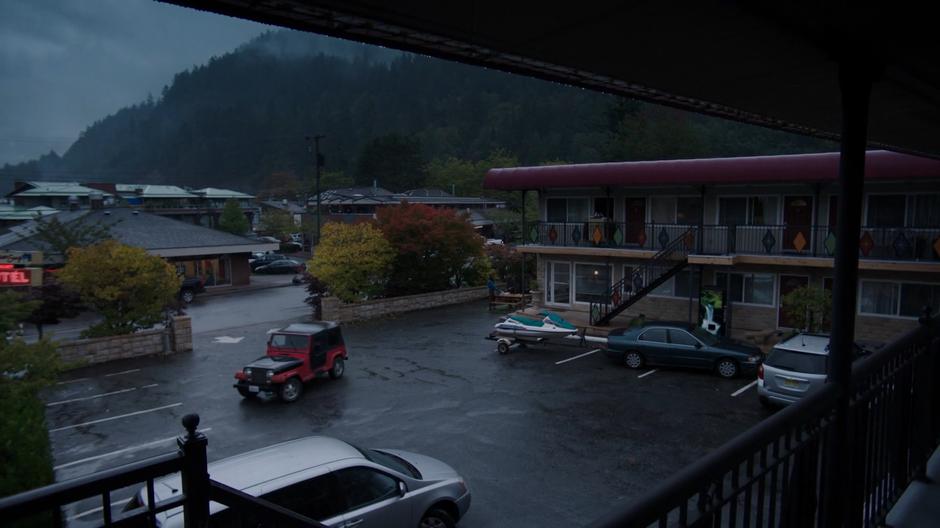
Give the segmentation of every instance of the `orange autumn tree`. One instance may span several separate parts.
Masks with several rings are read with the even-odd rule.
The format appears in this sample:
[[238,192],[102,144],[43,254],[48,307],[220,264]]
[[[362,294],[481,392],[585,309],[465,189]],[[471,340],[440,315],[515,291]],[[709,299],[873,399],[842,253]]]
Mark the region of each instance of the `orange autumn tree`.
[[385,237],[397,252],[388,284],[387,292],[389,296],[427,292],[484,283],[490,270],[488,261],[483,254],[482,241],[464,215],[449,209],[437,209],[426,205],[402,203],[397,206],[380,208],[377,213],[377,223]]

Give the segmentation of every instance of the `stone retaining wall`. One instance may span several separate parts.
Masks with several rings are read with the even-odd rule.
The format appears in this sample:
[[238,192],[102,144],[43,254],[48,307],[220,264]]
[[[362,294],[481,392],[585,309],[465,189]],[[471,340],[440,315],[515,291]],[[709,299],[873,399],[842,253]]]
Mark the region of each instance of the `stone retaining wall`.
[[387,315],[462,303],[487,298],[489,292],[485,286],[464,288],[406,296],[366,301],[355,303],[344,303],[333,297],[324,297],[322,303],[322,319],[327,320],[345,322],[372,318]]
[[58,353],[64,362],[78,366],[85,366],[114,360],[155,355],[164,355],[193,350],[192,341],[191,320],[189,316],[174,317],[174,329],[162,329],[141,331],[133,334],[61,342],[57,344]]

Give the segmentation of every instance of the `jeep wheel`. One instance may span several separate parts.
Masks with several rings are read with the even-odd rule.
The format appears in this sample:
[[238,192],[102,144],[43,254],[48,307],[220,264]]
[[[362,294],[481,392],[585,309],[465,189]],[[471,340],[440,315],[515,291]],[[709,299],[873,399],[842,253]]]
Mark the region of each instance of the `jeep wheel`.
[[301,382],[298,378],[294,377],[287,380],[281,387],[279,393],[280,398],[285,402],[290,403],[295,401],[299,398],[303,391],[303,386]]
[[195,295],[193,291],[186,289],[188,290],[183,290],[181,293],[181,298],[183,302],[187,304],[191,303],[194,299]]
[[333,365],[329,372],[330,377],[333,379],[337,379],[341,378],[345,370],[344,365],[344,360],[342,356],[338,356],[333,360]]
[[248,390],[247,388],[243,387],[237,387],[237,390],[240,395],[244,398],[251,399],[256,397],[257,393],[253,393]]

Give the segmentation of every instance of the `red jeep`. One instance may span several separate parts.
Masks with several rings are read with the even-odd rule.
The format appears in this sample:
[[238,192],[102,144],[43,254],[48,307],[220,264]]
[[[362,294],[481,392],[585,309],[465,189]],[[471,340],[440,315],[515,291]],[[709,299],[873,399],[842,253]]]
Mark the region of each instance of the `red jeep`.
[[284,402],[293,402],[299,398],[303,390],[303,383],[328,373],[331,378],[338,379],[344,374],[344,362],[348,357],[340,328],[335,322],[319,322],[307,324],[293,324],[271,333],[267,347],[267,355],[254,361],[235,374],[236,382],[234,386],[242,397],[255,397],[259,392],[277,393]]

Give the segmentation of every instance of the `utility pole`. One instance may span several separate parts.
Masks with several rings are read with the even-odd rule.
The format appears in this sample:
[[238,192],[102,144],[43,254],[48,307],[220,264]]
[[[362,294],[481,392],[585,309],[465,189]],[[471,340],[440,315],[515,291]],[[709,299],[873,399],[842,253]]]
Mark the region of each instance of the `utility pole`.
[[[319,244],[320,239],[321,217],[320,206],[321,208],[321,193],[320,184],[321,168],[324,164],[324,159],[319,150],[319,141],[327,136],[324,135],[313,135],[315,154],[315,163],[316,219],[316,244]],[[305,200],[304,208],[309,207]],[[312,138],[307,136],[307,142]],[[309,152],[309,143],[308,150]]]

